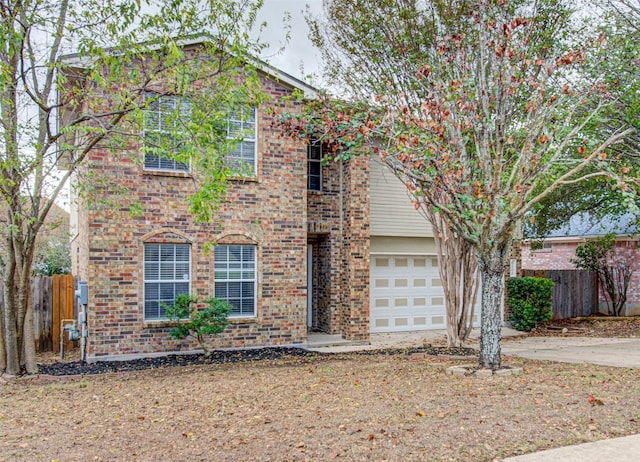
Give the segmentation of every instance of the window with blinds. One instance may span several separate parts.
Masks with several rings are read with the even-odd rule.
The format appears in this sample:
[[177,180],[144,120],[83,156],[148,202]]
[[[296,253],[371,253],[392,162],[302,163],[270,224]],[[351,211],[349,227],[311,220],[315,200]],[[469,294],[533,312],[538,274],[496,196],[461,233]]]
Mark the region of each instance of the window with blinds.
[[190,293],[191,273],[191,246],[187,244],[144,244],[144,320],[161,320],[166,319],[166,306],[173,304],[177,295],[184,293]]

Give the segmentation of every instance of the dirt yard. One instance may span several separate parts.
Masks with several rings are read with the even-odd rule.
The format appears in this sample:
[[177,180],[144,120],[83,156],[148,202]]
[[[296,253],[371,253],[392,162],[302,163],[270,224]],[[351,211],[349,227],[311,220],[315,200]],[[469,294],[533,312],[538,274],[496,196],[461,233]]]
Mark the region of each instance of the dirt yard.
[[349,355],[306,357],[244,363],[163,368],[137,372],[115,373],[69,378],[23,377],[0,385],[0,460],[51,461],[306,461],[342,460],[437,461],[488,461],[547,448],[637,433],[640,423],[640,370],[550,363],[505,358],[507,364],[525,366],[525,375],[516,377],[455,377],[444,374],[446,367],[461,361],[432,358],[418,359],[400,355]]

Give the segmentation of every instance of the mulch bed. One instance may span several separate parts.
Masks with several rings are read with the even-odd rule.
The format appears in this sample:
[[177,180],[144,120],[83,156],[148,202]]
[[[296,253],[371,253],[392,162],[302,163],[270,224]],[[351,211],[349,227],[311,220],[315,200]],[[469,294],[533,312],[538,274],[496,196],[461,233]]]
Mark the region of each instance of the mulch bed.
[[[237,350],[220,350],[212,351],[208,357],[202,354],[191,354],[171,355],[122,361],[101,361],[90,363],[84,363],[80,361],[62,362],[57,362],[49,364],[39,364],[39,374],[55,376],[86,375],[154,369],[167,367],[235,363],[254,361],[276,360],[286,358],[310,358],[329,355],[340,356],[340,354],[332,353],[320,353],[293,347],[269,347],[261,348]],[[459,348],[437,347],[428,345],[423,347],[397,349],[364,350],[348,354],[365,356],[378,355],[406,355],[419,354],[450,357],[455,356],[477,356],[477,351],[469,348]]]
[[[215,350],[207,357],[202,354],[178,354],[149,358],[144,358],[122,361],[100,361],[88,364],[78,361],[56,362],[39,364],[40,374],[55,376],[86,375],[154,369],[167,367],[233,363],[276,360],[286,358],[311,358],[323,356],[341,357],[341,353],[320,353],[294,347],[267,347],[241,350]],[[616,337],[621,338],[640,337],[640,318],[614,318],[601,316],[579,318],[553,321],[549,326],[540,328],[529,335],[538,336],[557,336]],[[348,353],[349,356],[358,355],[366,356],[379,355],[406,355],[416,357],[437,356],[442,358],[477,357],[477,350],[469,348],[452,348],[441,346],[426,345],[422,347],[364,350]]]

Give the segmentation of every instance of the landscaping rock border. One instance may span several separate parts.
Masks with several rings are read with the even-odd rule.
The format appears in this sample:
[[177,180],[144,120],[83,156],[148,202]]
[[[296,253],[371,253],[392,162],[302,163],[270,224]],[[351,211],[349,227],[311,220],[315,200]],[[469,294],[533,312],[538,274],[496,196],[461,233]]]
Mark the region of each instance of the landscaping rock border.
[[475,363],[474,365],[454,365],[446,369],[447,374],[457,376],[466,376],[489,377],[494,376],[502,377],[517,376],[522,375],[524,371],[522,367],[504,367],[495,371],[488,369],[478,369],[478,367]]

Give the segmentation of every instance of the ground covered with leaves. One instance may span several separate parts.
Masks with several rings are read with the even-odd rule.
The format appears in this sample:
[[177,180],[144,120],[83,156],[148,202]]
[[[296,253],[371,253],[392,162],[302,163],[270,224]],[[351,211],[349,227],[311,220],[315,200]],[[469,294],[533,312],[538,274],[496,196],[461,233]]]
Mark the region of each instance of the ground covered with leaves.
[[247,362],[170,367],[78,377],[23,377],[0,385],[0,460],[128,461],[188,461],[278,461],[331,460],[486,461],[542,449],[636,433],[640,419],[640,371],[588,365],[573,365],[504,358],[507,365],[524,366],[525,374],[517,377],[455,377],[445,374],[446,367],[462,361],[421,355],[355,354],[295,356]]
[[594,316],[588,317],[552,321],[548,326],[537,329],[533,334],[539,336],[579,336],[592,337],[615,338],[633,338],[640,337],[640,317],[615,317]]

